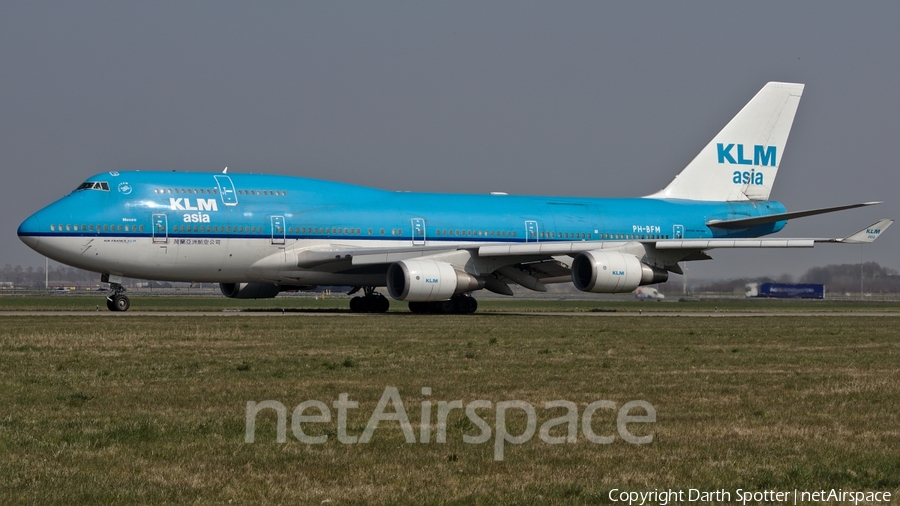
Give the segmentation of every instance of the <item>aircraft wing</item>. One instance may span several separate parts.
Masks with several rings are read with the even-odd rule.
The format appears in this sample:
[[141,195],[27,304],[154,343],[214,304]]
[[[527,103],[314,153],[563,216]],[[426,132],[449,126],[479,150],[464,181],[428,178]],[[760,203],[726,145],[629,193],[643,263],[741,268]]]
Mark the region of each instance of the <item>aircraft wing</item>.
[[[680,274],[679,261],[710,259],[705,250],[723,248],[809,248],[818,243],[860,244],[874,242],[894,221],[889,219],[883,219],[848,236],[840,238],[770,238],[654,240],[509,243],[482,242],[448,245],[408,245],[378,248],[336,244],[293,251],[297,259],[296,268],[334,272],[346,272],[364,270],[386,271],[389,265],[398,261],[419,258],[429,258],[452,263],[463,269],[471,262],[475,262],[475,269],[484,276],[486,289],[499,293],[513,295],[507,284],[514,283],[535,291],[547,291],[545,284],[571,281],[570,268],[574,257],[583,252],[601,250],[630,253],[640,258],[646,255],[655,258],[655,265]],[[259,261],[257,267],[269,263],[283,266],[284,252]]]
[[766,239],[702,239],[668,240],[656,241],[656,249],[677,249],[702,250],[720,248],[787,248],[812,247],[817,243],[846,243],[850,244],[871,243],[881,235],[894,221],[889,219],[883,219],[855,233],[843,238],[832,238]]
[[335,262],[348,263],[354,266],[388,264],[401,260],[422,257],[428,257],[456,251],[467,250],[480,257],[509,257],[514,263],[542,261],[557,256],[574,256],[581,252],[599,250],[618,250],[630,244],[640,243],[650,245],[659,250],[674,250],[697,251],[722,248],[811,248],[817,243],[838,243],[855,244],[872,242],[892,224],[893,220],[883,219],[848,236],[841,238],[781,238],[695,239],[665,240],[549,242],[519,243],[514,244],[485,242],[454,245],[401,246],[382,248],[363,248],[347,245],[333,244],[328,246],[297,251],[298,267],[309,268]]
[[656,249],[677,250],[703,250],[721,248],[807,248],[812,247],[817,243],[848,243],[855,244],[872,242],[894,222],[889,219],[883,219],[844,238],[760,238],[653,240],[586,242],[561,242],[531,243],[507,245],[486,245],[478,248],[479,256],[552,255],[569,255],[587,251],[620,248],[630,242],[637,242],[654,245]]

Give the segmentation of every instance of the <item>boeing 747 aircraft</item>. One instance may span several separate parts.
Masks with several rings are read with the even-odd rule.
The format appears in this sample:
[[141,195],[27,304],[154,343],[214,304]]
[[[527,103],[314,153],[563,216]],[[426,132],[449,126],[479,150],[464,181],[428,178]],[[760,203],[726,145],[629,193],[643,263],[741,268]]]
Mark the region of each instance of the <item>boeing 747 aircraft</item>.
[[19,238],[36,251],[59,262],[100,273],[102,281],[111,284],[106,306],[113,311],[126,311],[131,304],[121,284],[123,277],[174,281],[219,283],[224,296],[235,298],[269,298],[283,291],[319,285],[345,285],[363,293],[350,301],[350,309],[359,312],[387,312],[390,301],[376,290],[383,286],[394,300],[407,301],[411,312],[472,313],[478,306],[471,294],[481,289],[512,296],[511,284],[545,292],[547,283],[572,282],[580,291],[596,293],[632,292],[637,286],[666,282],[670,272],[681,273],[679,262],[711,259],[706,251],[717,248],[808,248],[819,242],[861,243],[874,241],[893,221],[884,219],[845,238],[759,238],[780,231],[790,219],[876,204],[872,202],[793,212],[769,198],[804,85],[769,82],[664,189],[643,198],[617,199],[396,192],[304,178],[272,175],[181,172],[107,172],[90,177],[69,194],[26,219],[17,230]]

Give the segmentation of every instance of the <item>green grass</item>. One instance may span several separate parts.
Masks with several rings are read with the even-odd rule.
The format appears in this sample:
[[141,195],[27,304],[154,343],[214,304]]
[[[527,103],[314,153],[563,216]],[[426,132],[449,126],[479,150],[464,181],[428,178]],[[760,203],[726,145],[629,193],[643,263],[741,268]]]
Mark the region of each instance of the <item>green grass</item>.
[[[699,488],[900,490],[900,360],[900,340],[895,319],[842,316],[745,318],[602,318],[492,315],[457,317],[382,315],[359,318],[280,316],[265,318],[171,317],[92,318],[0,317],[0,492],[3,502],[46,504],[97,503],[390,503],[606,503],[609,489]],[[418,436],[422,386],[432,388],[431,401],[524,400],[538,407],[539,424],[562,413],[542,411],[543,402],[560,398],[575,402],[581,410],[595,400],[647,400],[657,409],[657,422],[634,431],[655,436],[650,445],[593,445],[580,434],[576,444],[548,445],[536,436],[523,445],[507,445],[503,462],[493,460],[493,439],[482,445],[462,444],[462,434],[477,435],[478,428],[457,411],[449,418],[447,443],[407,444],[396,422],[383,423],[369,444],[345,445],[336,441],[334,423],[308,426],[309,435],[328,434],[325,445],[307,445],[293,438],[288,420],[288,443],[275,443],[275,418],[271,409],[258,416],[255,444],[244,443],[246,401],[279,400],[290,410],[302,401],[314,399],[330,404],[344,391],[361,406],[349,412],[348,433],[359,435],[386,386],[397,386]],[[593,426],[598,433],[615,434],[614,413],[597,414]],[[521,417],[507,420],[513,434],[524,429]]]
[[[891,312],[900,311],[900,302],[811,300],[724,299],[681,301],[675,298],[661,302],[639,301],[627,296],[617,300],[594,298],[587,294],[584,299],[556,298],[550,296],[543,298],[479,298],[479,312],[633,312],[642,311],[648,313],[681,312],[741,312],[802,311],[835,312],[860,311]],[[209,292],[195,295],[158,295],[142,293],[131,294],[131,311],[266,311],[279,312],[283,309],[292,312],[349,312],[349,298],[342,294],[318,298],[306,296],[285,295],[270,299],[231,299]],[[79,292],[48,295],[0,296],[0,314],[5,311],[105,311],[105,292]],[[391,312],[408,312],[407,303],[391,300]]]

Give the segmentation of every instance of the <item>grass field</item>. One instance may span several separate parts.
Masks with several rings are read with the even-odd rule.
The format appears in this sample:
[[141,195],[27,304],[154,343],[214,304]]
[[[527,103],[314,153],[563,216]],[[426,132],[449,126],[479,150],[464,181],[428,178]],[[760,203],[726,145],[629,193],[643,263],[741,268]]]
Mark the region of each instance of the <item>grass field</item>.
[[[900,334],[895,317],[817,316],[718,319],[690,317],[626,318],[485,315],[433,317],[388,314],[354,318],[279,314],[264,318],[229,318],[196,316],[107,318],[0,317],[0,492],[0,502],[44,504],[269,503],[607,503],[609,489],[647,490],[671,488],[888,490],[900,494]],[[430,401],[522,400],[536,406],[539,424],[564,412],[542,410],[544,402],[561,399],[574,402],[580,411],[596,400],[650,402],[657,412],[657,422],[630,426],[637,435],[653,435],[651,444],[595,444],[584,439],[579,422],[577,443],[550,445],[536,436],[522,445],[506,445],[504,461],[494,459],[494,438],[483,444],[464,444],[462,434],[477,435],[480,430],[458,409],[448,416],[447,443],[408,444],[397,422],[383,422],[368,444],[342,444],[336,440],[336,422],[303,426],[308,434],[329,436],[325,445],[302,444],[291,433],[290,411],[302,401],[319,399],[330,407],[343,391],[360,406],[348,412],[348,434],[359,436],[387,386],[397,387],[418,437],[423,387],[431,387]],[[255,443],[244,443],[246,402],[278,399],[288,408],[287,443],[276,443],[276,417],[271,409],[258,415]],[[592,420],[597,434],[616,435],[615,411],[601,409]],[[505,423],[513,435],[525,429],[524,417],[511,410]],[[482,410],[480,415],[494,428],[493,410]]]
[[[508,298],[490,297],[478,298],[478,313],[507,312],[652,312],[691,312],[695,311],[778,312],[845,312],[849,311],[900,312],[900,302],[870,301],[746,299],[705,299],[682,301],[674,298],[660,302],[639,301],[626,294],[617,299],[592,299],[588,295],[583,298]],[[271,299],[230,299],[214,293],[208,292],[198,295],[160,295],[141,293],[129,294],[132,302],[131,311],[166,311],[268,311],[279,312],[283,309],[293,312],[349,312],[349,297],[342,294],[319,298],[293,295],[281,296]],[[5,311],[105,311],[105,292],[79,292],[48,295],[0,296],[0,314]],[[407,303],[391,300],[391,312],[408,312]]]

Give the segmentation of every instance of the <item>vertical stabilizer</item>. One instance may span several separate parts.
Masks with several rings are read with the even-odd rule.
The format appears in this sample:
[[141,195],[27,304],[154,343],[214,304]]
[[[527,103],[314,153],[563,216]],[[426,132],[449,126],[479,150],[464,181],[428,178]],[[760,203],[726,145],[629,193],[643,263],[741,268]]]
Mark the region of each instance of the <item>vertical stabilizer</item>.
[[647,198],[663,198],[714,201],[734,201],[767,200],[772,189],[804,86],[803,84],[772,82],[765,85],[753,98],[676,177],[668,186]]

